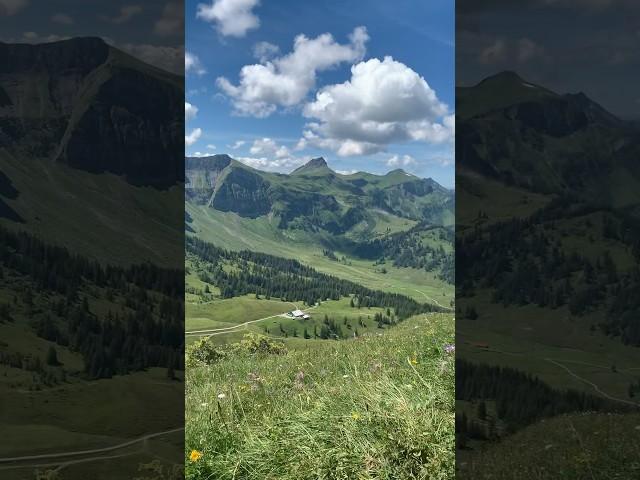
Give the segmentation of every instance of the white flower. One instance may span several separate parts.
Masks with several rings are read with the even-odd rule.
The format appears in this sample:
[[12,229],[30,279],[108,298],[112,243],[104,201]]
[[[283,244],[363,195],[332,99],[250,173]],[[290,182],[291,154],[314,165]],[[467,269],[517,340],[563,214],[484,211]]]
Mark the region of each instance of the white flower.
[[217,398],[221,400],[225,398],[226,398],[226,394],[222,393],[219,393],[217,396]]

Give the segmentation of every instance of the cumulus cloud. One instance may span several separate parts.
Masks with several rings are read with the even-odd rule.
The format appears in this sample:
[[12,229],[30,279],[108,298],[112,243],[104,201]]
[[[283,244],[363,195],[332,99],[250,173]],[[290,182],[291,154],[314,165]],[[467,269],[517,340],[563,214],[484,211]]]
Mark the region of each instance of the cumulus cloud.
[[401,156],[396,154],[391,157],[386,161],[386,166],[395,168],[400,167],[405,167],[410,166],[416,164],[416,160],[411,156],[406,154]]
[[147,44],[123,44],[118,47],[125,51],[149,64],[176,74],[181,74],[184,70],[183,63],[183,56],[185,56],[185,62],[187,61],[183,46],[177,47],[163,46]]
[[246,141],[242,140],[239,140],[229,147],[230,149],[236,150],[246,144]]
[[236,159],[247,165],[257,169],[266,171],[285,172],[290,171],[302,165],[310,160],[310,157],[295,157],[291,156],[291,157],[273,159],[265,157],[236,157]]
[[198,108],[190,103],[185,101],[185,122],[187,122],[195,118],[198,112]]
[[118,15],[111,17],[104,15],[101,16],[102,19],[111,23],[118,24],[123,24],[128,22],[135,16],[143,12],[143,8],[139,5],[126,5],[121,7]]
[[201,136],[202,132],[201,128],[195,128],[190,134],[186,135],[185,136],[185,142],[186,146],[191,146],[197,142]]
[[543,48],[531,39],[527,38],[522,38],[508,42],[503,38],[498,38],[481,50],[478,59],[479,63],[487,65],[494,65],[504,63],[513,63],[511,62],[525,63],[531,60],[544,57],[545,53]]
[[154,32],[159,35],[166,36],[181,34],[184,30],[184,6],[182,2],[173,1],[169,1],[165,6],[159,20],[157,20],[154,26]]
[[196,17],[208,22],[213,23],[219,34],[223,36],[244,37],[249,30],[258,28],[260,24],[260,19],[251,11],[260,4],[259,0],[214,0],[209,4],[198,4]]
[[340,169],[334,171],[337,171],[335,172],[341,175],[351,175],[355,173],[357,173],[358,170],[354,169],[348,170],[338,170]]
[[419,141],[438,143],[452,141],[454,132],[454,115],[450,113],[447,106],[439,100],[436,93],[423,78],[410,68],[386,56],[383,61],[374,58],[351,67],[351,78],[345,83],[323,87],[316,95],[316,99],[305,106],[303,112],[306,117],[315,120],[308,123],[296,148],[301,149],[309,145],[333,150],[340,156],[364,155],[384,151],[387,145],[392,142]]
[[22,39],[19,41],[36,44],[41,43],[47,43],[60,41],[68,39],[72,37],[66,36],[61,36],[56,34],[44,35],[40,35],[37,33],[32,31],[28,31],[23,33]]
[[315,87],[317,72],[329,69],[341,63],[360,61],[365,53],[365,45],[369,37],[365,27],[357,27],[349,37],[349,44],[338,44],[330,34],[326,33],[311,39],[303,35],[298,35],[294,41],[293,51],[286,55],[258,64],[244,66],[240,72],[240,80],[237,86],[224,77],[217,78],[217,85],[232,100],[236,114],[260,117],[266,117],[273,113],[277,107],[292,107],[302,102],[310,90]]
[[283,145],[279,145],[273,140],[269,138],[263,138],[255,140],[250,148],[250,155],[274,156],[278,159],[283,159],[289,157],[290,155],[289,149]]
[[191,53],[187,51],[184,55],[184,69],[185,73],[194,73],[198,75],[202,75],[206,72],[199,59],[196,55]]
[[258,59],[260,62],[264,63],[275,56],[279,53],[279,48],[278,46],[265,41],[255,44],[253,50],[254,57]]
[[58,13],[51,16],[51,20],[52,22],[64,25],[72,25],[74,22],[73,18],[67,14],[62,13]]
[[29,0],[0,0],[0,16],[12,16],[16,14],[29,4]]
[[196,152],[192,152],[189,156],[194,157],[206,157],[211,156],[211,153],[206,152],[194,151]]

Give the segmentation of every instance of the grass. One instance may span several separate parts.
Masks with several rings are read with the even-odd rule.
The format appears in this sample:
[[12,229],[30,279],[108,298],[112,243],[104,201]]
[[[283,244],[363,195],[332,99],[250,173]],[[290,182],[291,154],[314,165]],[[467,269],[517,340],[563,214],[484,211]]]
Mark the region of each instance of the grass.
[[[196,230],[198,238],[222,248],[237,250],[245,249],[297,260],[323,273],[349,280],[369,288],[402,294],[423,302],[435,299],[447,308],[454,297],[454,286],[439,279],[434,273],[410,268],[396,268],[390,265],[385,265],[387,274],[380,273],[373,262],[350,258],[346,264],[332,260],[322,254],[323,246],[307,232],[290,230],[279,230],[269,217],[262,217],[255,219],[242,218],[235,214],[222,212],[203,206],[198,206],[186,201],[185,208],[193,220],[192,226]],[[341,258],[341,252],[335,252]]]
[[[283,355],[236,353],[214,364],[187,369],[186,397],[186,445],[188,478],[284,480],[327,479],[448,479],[454,476],[454,433],[453,356],[444,353],[443,345],[453,342],[454,322],[451,314],[433,314],[416,317],[382,334],[369,334],[354,340],[334,341],[291,339],[285,341],[289,351]],[[193,463],[187,458],[192,449],[201,452],[203,457]]]
[[[563,365],[579,376],[596,385],[607,394],[626,401],[630,400],[627,391],[629,384],[640,378],[640,350],[636,347],[624,345],[617,339],[606,336],[598,330],[591,332],[589,326],[599,320],[598,313],[582,318],[572,318],[565,307],[554,310],[534,306],[508,307],[492,304],[486,291],[478,291],[471,303],[476,307],[480,315],[478,319],[472,321],[459,317],[456,322],[457,354],[470,361],[517,368],[534,374],[554,388],[571,388],[593,394],[600,394],[591,385],[572,376],[563,368],[549,361],[553,360]],[[488,349],[474,347],[477,343],[488,344]]]
[[185,308],[185,327],[186,331],[214,328],[222,328],[231,326],[241,323],[284,313],[297,307],[293,304],[279,300],[256,299],[254,295],[247,295],[228,299],[215,299],[211,303],[195,304],[187,304]]
[[540,480],[551,480],[561,478],[565,480],[623,480],[640,477],[640,414],[614,415],[587,413],[583,414],[560,416],[531,426],[513,435],[506,441],[488,445],[477,454],[464,452],[458,457],[456,478],[475,480],[510,480],[514,478],[528,478]]

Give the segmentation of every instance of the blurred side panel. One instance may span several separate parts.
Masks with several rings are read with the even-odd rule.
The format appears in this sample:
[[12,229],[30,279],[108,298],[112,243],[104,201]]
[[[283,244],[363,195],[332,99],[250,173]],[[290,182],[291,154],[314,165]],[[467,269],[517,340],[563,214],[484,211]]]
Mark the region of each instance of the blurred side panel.
[[639,32],[640,16],[637,2],[623,0],[601,1],[527,0],[522,2],[461,0],[457,2],[456,180],[457,424],[457,474],[462,479],[523,479],[638,478],[640,375],[640,269],[640,98],[636,86],[640,78]]
[[111,2],[23,1],[0,1],[0,277],[0,477],[4,479],[58,478],[79,479],[181,478],[183,474],[184,413],[183,360],[184,223],[183,4],[175,1]]

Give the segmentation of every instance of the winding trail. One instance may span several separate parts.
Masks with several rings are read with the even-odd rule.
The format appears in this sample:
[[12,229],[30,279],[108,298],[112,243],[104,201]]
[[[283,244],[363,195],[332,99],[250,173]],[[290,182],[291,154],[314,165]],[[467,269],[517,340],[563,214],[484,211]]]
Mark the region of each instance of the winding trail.
[[[537,357],[533,356],[532,358],[536,358],[540,360],[543,360],[561,368],[574,378],[592,387],[600,395],[610,400],[635,406],[640,406],[640,403],[635,402],[613,396],[605,392],[596,384],[577,374],[565,365],[554,359],[546,357]],[[568,363],[582,364],[583,365],[606,369],[609,367],[607,367],[586,362],[571,360],[563,360],[563,362]],[[515,356],[531,356],[528,354],[511,352],[495,349],[488,349],[487,351]]]
[[595,391],[604,397],[611,400],[635,406],[640,406],[640,404],[635,402],[623,399],[618,398],[610,395],[600,389],[598,385],[578,375],[566,366],[552,359],[548,358],[543,359],[565,370],[568,374],[582,382],[586,384],[591,386]]
[[[269,316],[254,320],[249,321],[228,327],[217,328],[213,329],[198,330],[190,331],[185,332],[185,336],[198,336],[200,337],[205,336],[209,337],[233,332],[237,330],[245,327],[251,324],[270,319],[280,317],[286,314],[288,312],[282,312],[282,313]],[[309,308],[301,311],[307,312],[317,307],[318,306],[314,306]]]
[[[180,427],[169,430],[149,434],[111,446],[107,447],[85,450],[80,450],[46,454],[10,457],[0,458],[0,464],[5,464],[23,462],[49,460],[60,458],[75,457],[86,455],[98,454],[115,451],[141,442],[145,442],[153,438],[184,431],[184,427]],[[92,457],[93,460],[106,458],[102,456]],[[69,462],[58,462],[61,463],[71,463]],[[2,469],[7,467],[0,467]]]

